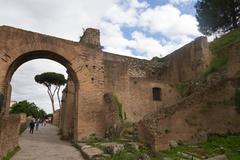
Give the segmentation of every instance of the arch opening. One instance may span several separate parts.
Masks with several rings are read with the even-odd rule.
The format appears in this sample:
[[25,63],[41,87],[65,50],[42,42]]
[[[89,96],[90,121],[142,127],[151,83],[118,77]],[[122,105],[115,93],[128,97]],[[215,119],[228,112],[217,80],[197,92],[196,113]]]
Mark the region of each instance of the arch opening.
[[[3,114],[9,114],[9,110],[12,91],[10,83],[15,72],[20,66],[32,60],[41,59],[47,59],[52,60],[59,63],[66,68],[68,76],[68,83],[70,82],[73,87],[72,87],[74,90],[68,93],[71,93],[73,97],[72,100],[73,101],[71,105],[72,105],[71,113],[61,113],[63,109],[62,108],[60,114],[62,114],[61,117],[60,122],[64,122],[66,118],[72,119],[66,123],[71,126],[63,126],[65,125],[59,123],[59,127],[60,129],[64,127],[65,127],[65,130],[70,128],[71,127],[71,138],[73,138],[72,136],[75,136],[75,128],[77,125],[75,121],[74,120],[74,116],[76,116],[75,112],[77,111],[78,104],[77,100],[78,94],[78,87],[79,85],[76,73],[75,72],[71,66],[71,64],[67,59],[60,55],[56,53],[48,51],[41,50],[37,51],[34,51],[26,53],[23,54],[14,60],[9,67],[5,78],[5,82],[8,86],[7,93],[5,93],[6,99],[5,97],[4,103],[5,113]],[[66,101],[61,99],[62,105],[65,105],[65,111],[67,110],[66,107],[68,107]],[[70,135],[63,135],[68,138]],[[64,93],[66,97],[67,92],[64,92]]]

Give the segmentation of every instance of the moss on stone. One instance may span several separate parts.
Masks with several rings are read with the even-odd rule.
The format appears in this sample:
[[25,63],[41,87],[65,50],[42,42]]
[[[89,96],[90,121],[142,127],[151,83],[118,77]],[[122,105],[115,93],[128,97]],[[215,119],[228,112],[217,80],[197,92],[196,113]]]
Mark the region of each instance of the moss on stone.
[[18,146],[16,147],[12,150],[9,151],[6,156],[5,156],[0,160],[10,160],[15,154],[17,152],[20,150],[20,147]]
[[124,119],[122,103],[120,102],[117,96],[114,96],[114,99],[116,103],[117,107],[118,115],[121,121],[125,120]]
[[233,31],[228,33],[229,34],[224,35],[221,37],[216,39],[212,42],[210,43],[209,47],[214,57],[210,63],[209,67],[207,69],[204,73],[204,75],[205,77],[209,75],[214,72],[215,72],[219,70],[224,67],[227,63],[229,58],[228,59],[228,54],[226,50],[228,47],[234,44],[240,43],[240,29],[237,29]]
[[187,96],[188,91],[188,87],[187,83],[178,83],[178,85],[177,83],[175,87],[178,92],[182,97]]

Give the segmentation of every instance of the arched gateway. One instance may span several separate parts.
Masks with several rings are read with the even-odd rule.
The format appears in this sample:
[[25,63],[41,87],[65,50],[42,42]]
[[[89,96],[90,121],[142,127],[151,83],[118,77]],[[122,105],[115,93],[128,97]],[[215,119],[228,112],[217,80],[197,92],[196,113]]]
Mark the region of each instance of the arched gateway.
[[[162,59],[154,58],[150,61],[105,52],[101,50],[100,39],[100,32],[95,29],[87,29],[81,38],[80,42],[74,42],[36,33],[5,26],[0,26],[0,109],[0,128],[1,126],[1,117],[7,116],[9,111],[9,104],[11,92],[10,80],[15,70],[22,64],[27,61],[38,58],[44,58],[51,59],[60,63],[66,67],[72,81],[66,89],[64,95],[66,100],[63,104],[62,110],[65,114],[59,119],[63,122],[61,125],[64,131],[64,136],[68,136],[68,131],[71,130],[71,137],[73,133],[75,140],[80,140],[87,137],[93,133],[99,136],[103,136],[105,131],[117,123],[125,121],[132,122],[138,122],[147,114],[157,110],[160,108],[172,105],[179,101],[180,97],[178,92],[174,89],[172,84],[193,79],[206,67],[209,61],[205,61],[209,56],[207,39],[203,37],[197,39],[166,57]],[[202,62],[197,65],[193,65],[193,62]]]
[[[82,38],[80,43],[65,40],[32,32],[30,32],[5,26],[1,26],[0,29],[0,93],[3,97],[3,104],[1,108],[1,116],[7,116],[9,112],[9,106],[11,94],[11,87],[10,82],[13,74],[20,65],[32,59],[43,58],[50,59],[58,62],[65,66],[70,77],[73,80],[75,88],[74,99],[74,109],[71,117],[64,117],[67,118],[73,118],[74,128],[74,139],[77,140],[87,136],[92,133],[102,134],[104,129],[103,122],[104,122],[103,99],[104,80],[103,69],[103,55],[100,48],[99,31],[94,29],[87,29]],[[103,83],[94,83],[91,79],[97,79],[97,81]]]

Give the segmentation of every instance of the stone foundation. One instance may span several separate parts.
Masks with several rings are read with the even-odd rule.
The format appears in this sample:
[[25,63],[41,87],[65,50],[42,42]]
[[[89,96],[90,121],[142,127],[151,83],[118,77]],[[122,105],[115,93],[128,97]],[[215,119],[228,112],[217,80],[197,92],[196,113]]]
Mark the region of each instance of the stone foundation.
[[7,153],[15,148],[19,145],[18,142],[19,136],[20,118],[20,116],[18,115],[11,115],[7,117],[0,117],[0,159],[6,155]]

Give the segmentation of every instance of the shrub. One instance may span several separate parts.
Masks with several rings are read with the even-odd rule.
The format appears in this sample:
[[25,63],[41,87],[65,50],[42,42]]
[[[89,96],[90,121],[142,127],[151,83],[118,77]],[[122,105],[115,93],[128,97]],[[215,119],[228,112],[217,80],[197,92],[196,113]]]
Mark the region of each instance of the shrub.
[[204,75],[206,77],[212,73],[217,71],[221,69],[223,66],[227,64],[228,60],[228,56],[225,54],[221,54],[223,55],[218,55],[211,60],[213,61],[211,61],[209,66],[205,72]]
[[175,86],[176,89],[182,97],[186,96],[188,93],[188,87],[187,83],[180,83]]
[[114,96],[114,99],[116,103],[117,107],[118,114],[121,121],[125,120],[124,119],[123,109],[122,104],[116,96]]

